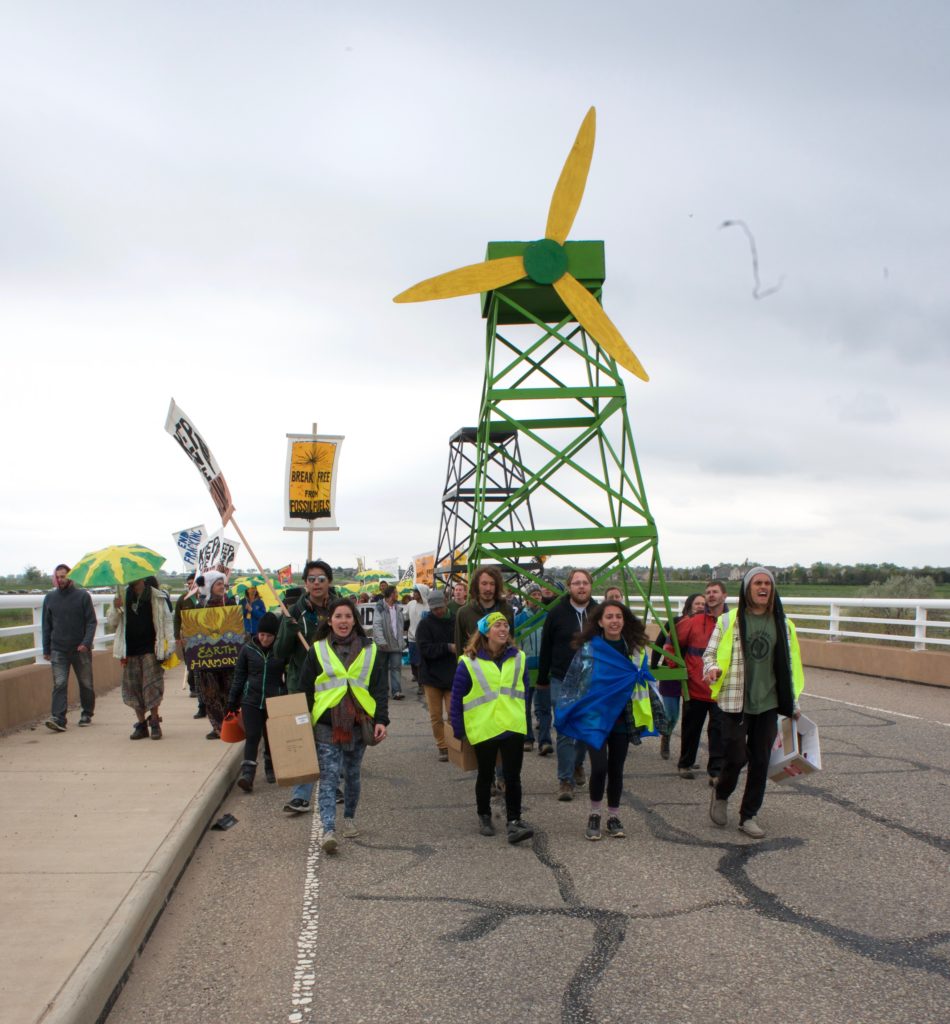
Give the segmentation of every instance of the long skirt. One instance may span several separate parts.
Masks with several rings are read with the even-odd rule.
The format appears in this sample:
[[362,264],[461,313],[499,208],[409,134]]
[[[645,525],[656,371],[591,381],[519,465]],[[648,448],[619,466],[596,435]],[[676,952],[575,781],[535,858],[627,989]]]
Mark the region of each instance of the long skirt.
[[196,670],[195,674],[198,691],[201,696],[209,721],[216,732],[220,733],[221,726],[226,712],[227,704],[233,672],[229,670],[224,671]]
[[153,652],[137,656],[129,656],[123,670],[121,689],[123,703],[139,712],[144,712],[160,704],[164,695],[164,672]]

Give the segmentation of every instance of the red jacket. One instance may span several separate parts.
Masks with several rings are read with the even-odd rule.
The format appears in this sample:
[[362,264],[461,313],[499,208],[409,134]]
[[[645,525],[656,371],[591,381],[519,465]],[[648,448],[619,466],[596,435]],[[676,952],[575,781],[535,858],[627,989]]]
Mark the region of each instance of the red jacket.
[[709,640],[719,619],[704,612],[678,620],[675,625],[681,652],[684,656],[687,672],[688,697],[704,701],[712,701],[709,687],[703,680],[703,655]]

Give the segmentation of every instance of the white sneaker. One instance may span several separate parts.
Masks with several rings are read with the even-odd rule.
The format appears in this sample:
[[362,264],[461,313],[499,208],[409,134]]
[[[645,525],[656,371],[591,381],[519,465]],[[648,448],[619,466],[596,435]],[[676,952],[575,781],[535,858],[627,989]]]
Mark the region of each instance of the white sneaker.
[[355,824],[354,819],[345,817],[343,818],[342,833],[343,837],[348,839],[358,837],[360,834],[359,830]]
[[755,817],[743,821],[738,826],[740,831],[753,838],[761,838],[765,836],[765,831],[759,825]]
[[338,847],[338,843],[336,835],[334,831],[327,831],[324,836],[321,845],[322,850],[328,854],[333,854],[337,852]]

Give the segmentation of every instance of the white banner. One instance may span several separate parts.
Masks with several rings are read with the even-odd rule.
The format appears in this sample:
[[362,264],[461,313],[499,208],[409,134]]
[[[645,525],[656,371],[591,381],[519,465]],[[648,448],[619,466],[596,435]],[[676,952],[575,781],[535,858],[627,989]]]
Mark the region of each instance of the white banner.
[[172,397],[165,425],[166,430],[177,442],[199,471],[210,493],[221,518],[222,525],[226,525],[235,511],[228,486],[218,465],[208,446],[193,423],[177,405]]
[[173,539],[180,553],[184,569],[188,571],[195,569],[197,565],[199,550],[205,542],[207,535],[206,527],[202,524],[194,527],[184,529],[172,534]]
[[398,558],[389,558],[379,560],[378,564],[381,573],[391,577],[396,578],[399,574],[399,569]]
[[232,539],[223,537],[223,530],[219,530],[207,539],[198,551],[196,569],[199,574],[218,567],[229,569],[234,565],[240,544]]

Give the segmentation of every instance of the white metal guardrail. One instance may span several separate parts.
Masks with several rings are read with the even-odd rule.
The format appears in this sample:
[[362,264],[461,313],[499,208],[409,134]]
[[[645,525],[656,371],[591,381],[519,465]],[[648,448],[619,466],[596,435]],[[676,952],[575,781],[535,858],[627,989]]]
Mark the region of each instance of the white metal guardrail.
[[[42,660],[42,632],[41,611],[45,594],[28,594],[18,595],[2,594],[0,598],[0,610],[18,610],[31,612],[32,622],[20,625],[0,627],[0,637],[31,636],[33,641],[32,647],[0,654],[0,665],[32,659],[35,663]],[[114,638],[114,634],[107,634],[105,630],[106,608],[112,605],[113,593],[90,593],[98,621],[94,641],[94,649],[99,650],[107,648]]]
[[[917,650],[950,650],[950,599],[915,599],[841,597],[825,598],[783,596],[783,602],[802,636],[825,636],[830,641],[884,641]],[[0,609],[31,611],[32,622],[14,626],[0,627],[0,637],[32,636],[34,646],[0,654],[0,665],[31,659],[39,662],[42,658],[41,610],[44,594],[13,595],[0,595]],[[112,604],[111,593],[91,593],[98,621],[94,644],[95,649],[104,649],[113,641],[113,635],[105,632],[106,608]],[[671,599],[675,612],[680,613],[685,598],[674,595]],[[643,602],[635,597],[630,603],[634,611],[642,614]]]

